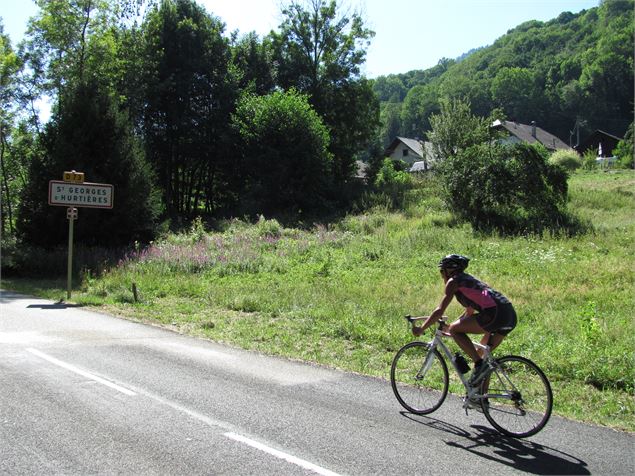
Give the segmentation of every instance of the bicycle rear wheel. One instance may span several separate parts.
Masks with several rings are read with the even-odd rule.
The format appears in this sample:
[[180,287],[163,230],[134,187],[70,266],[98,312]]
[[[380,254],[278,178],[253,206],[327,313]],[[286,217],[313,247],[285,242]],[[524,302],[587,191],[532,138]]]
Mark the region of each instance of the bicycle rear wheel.
[[552,392],[548,379],[538,366],[526,358],[515,356],[505,356],[497,360],[497,367],[492,369],[481,385],[481,393],[484,397],[482,401],[483,413],[492,426],[504,434],[514,437],[526,437],[536,434],[545,426],[551,415],[553,400]]
[[436,349],[430,351],[428,343],[415,341],[405,345],[395,355],[391,368],[391,383],[394,394],[401,405],[409,411],[416,414],[427,414],[433,412],[439,408],[447,396],[449,381],[448,370],[445,361]]

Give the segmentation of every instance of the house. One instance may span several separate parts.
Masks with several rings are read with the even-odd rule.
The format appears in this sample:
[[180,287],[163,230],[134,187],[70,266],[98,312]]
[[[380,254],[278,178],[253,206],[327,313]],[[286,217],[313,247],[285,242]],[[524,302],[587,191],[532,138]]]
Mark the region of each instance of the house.
[[369,164],[363,161],[359,160],[358,159],[355,163],[355,172],[354,179],[364,182],[368,177],[368,174]]
[[613,151],[617,145],[621,138],[600,130],[597,130],[583,141],[576,149],[581,155],[590,150],[597,152],[597,157],[606,158],[614,156]]
[[405,162],[409,167],[409,171],[425,171],[430,169],[435,159],[431,142],[426,142],[416,139],[400,137],[396,137],[387,148],[385,152],[385,156],[393,160],[400,160]]
[[492,125],[493,129],[505,131],[510,135],[504,142],[509,143],[513,143],[524,142],[529,144],[540,143],[551,152],[558,150],[574,150],[557,137],[544,130],[539,127],[532,121],[531,125],[522,124],[514,121],[504,121],[496,120]]
[[416,173],[420,172],[422,173],[427,171],[428,170],[428,166],[426,162],[424,161],[417,161],[410,167],[409,172],[413,173],[418,172]]

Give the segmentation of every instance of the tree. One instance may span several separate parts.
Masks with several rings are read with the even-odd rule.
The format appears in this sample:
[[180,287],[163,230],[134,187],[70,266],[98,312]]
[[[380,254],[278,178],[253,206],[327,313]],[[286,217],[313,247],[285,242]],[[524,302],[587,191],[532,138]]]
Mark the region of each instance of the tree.
[[403,103],[401,116],[403,133],[408,137],[422,137],[424,131],[430,130],[430,124],[429,120],[431,115],[439,112],[438,92],[436,86],[432,84],[415,86],[409,91]]
[[4,34],[3,24],[0,20],[0,175],[1,179],[0,188],[0,214],[2,218],[0,224],[0,229],[4,235],[7,231],[12,235],[14,231],[13,227],[14,209],[17,203],[17,193],[16,186],[20,185],[19,176],[21,171],[19,166],[10,150],[9,138],[15,117],[17,76],[22,66],[19,58],[12,49],[9,36]]
[[432,143],[436,157],[443,159],[449,158],[458,154],[470,147],[488,141],[491,137],[491,118],[486,119],[472,115],[470,103],[457,99],[452,100],[444,99],[440,105],[440,113],[430,116],[431,131],[428,132],[428,139]]
[[62,207],[50,207],[45,200],[49,181],[55,179],[60,180],[64,171],[75,170],[84,172],[88,181],[114,184],[114,207],[110,210],[82,208],[75,226],[75,239],[85,245],[120,246],[128,244],[136,240],[147,241],[153,238],[160,210],[160,198],[154,187],[152,171],[144,159],[143,151],[138,142],[130,133],[131,129],[127,114],[120,111],[115,100],[107,89],[93,80],[66,91],[61,99],[63,114],[56,113],[47,126],[43,139],[46,155],[31,162],[29,181],[22,200],[18,218],[18,230],[23,242],[43,246],[51,246],[65,243],[67,239],[66,210]]
[[266,38],[261,41],[256,34],[252,32],[244,36],[233,43],[231,47],[233,64],[237,67],[240,75],[238,86],[241,91],[253,93],[259,95],[265,95],[273,91],[275,86],[275,72],[273,64],[273,54],[270,39]]
[[386,76],[381,76],[375,79],[373,85],[373,90],[377,93],[379,100],[383,102],[398,103],[403,101],[407,92],[407,90],[402,81],[398,75],[390,75]]
[[374,179],[373,184],[377,190],[383,194],[389,200],[390,204],[393,208],[399,208],[403,207],[406,191],[412,187],[412,178],[410,174],[403,170],[398,170],[401,165],[389,158],[385,158],[382,162],[381,167],[378,171]]
[[449,207],[456,216],[470,223],[475,230],[488,233],[515,234],[539,234],[547,231],[571,234],[581,230],[580,222],[567,211],[567,174],[561,167],[549,164],[546,157],[538,149],[526,144],[503,146],[496,144],[480,144],[471,147],[444,161],[439,168],[444,190],[444,198]]
[[31,85],[42,94],[60,97],[66,87],[72,87],[73,82],[80,82],[91,77],[99,77],[102,83],[112,83],[119,65],[116,56],[115,26],[116,2],[105,0],[35,0],[40,12],[29,22],[25,47],[25,60],[33,73]]
[[224,25],[192,0],[166,0],[148,14],[144,27],[144,62],[143,129],[148,159],[156,169],[170,218],[185,218],[206,212],[214,212],[232,198],[226,194],[234,174],[232,168],[235,161],[231,156],[233,148],[228,138],[230,114],[234,107],[238,90],[229,71],[231,56],[228,40],[222,36]]
[[391,143],[394,138],[402,134],[401,129],[402,131],[401,117],[402,105],[399,103],[384,103],[380,116],[381,128],[381,144],[384,149]]
[[547,230],[573,232],[580,230],[580,223],[567,212],[567,173],[562,167],[548,163],[546,150],[524,144],[504,146],[490,130],[492,116],[486,119],[471,115],[469,104],[459,101],[444,101],[440,113],[431,119],[433,129],[429,135],[437,152],[442,159],[435,168],[441,179],[445,201],[451,211],[460,219],[469,222],[477,231],[507,234],[541,233]]
[[530,119],[532,113],[528,111],[528,106],[534,104],[535,89],[534,78],[531,70],[526,68],[512,67],[513,68],[506,67],[500,69],[492,81],[491,86],[491,93],[494,104],[504,110],[507,116],[519,121]]
[[365,48],[375,33],[365,27],[359,14],[339,15],[336,1],[308,0],[303,5],[294,1],[282,11],[284,19],[279,32],[271,34],[278,68],[278,83],[284,89],[296,88],[300,92],[307,94],[311,105],[322,118],[329,129],[331,139],[330,150],[333,155],[333,174],[339,182],[347,181],[354,169],[355,154],[364,150],[377,130],[379,122],[379,106],[370,82],[361,76],[360,67],[365,61]]
[[275,92],[266,96],[246,96],[241,100],[233,117],[233,124],[240,136],[243,149],[242,157],[246,178],[246,184],[243,195],[243,206],[249,214],[298,213],[319,210],[324,204],[330,187],[328,171],[331,165],[328,149],[328,131],[320,118],[309,104],[306,97],[292,90],[287,92]]

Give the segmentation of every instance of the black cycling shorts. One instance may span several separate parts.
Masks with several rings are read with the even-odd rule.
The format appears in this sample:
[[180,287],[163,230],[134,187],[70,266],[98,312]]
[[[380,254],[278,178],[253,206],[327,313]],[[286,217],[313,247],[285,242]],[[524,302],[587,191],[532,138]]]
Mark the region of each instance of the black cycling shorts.
[[486,331],[491,333],[496,332],[497,334],[506,335],[516,326],[517,320],[516,313],[511,303],[501,304],[495,307],[485,309],[474,315],[478,324]]

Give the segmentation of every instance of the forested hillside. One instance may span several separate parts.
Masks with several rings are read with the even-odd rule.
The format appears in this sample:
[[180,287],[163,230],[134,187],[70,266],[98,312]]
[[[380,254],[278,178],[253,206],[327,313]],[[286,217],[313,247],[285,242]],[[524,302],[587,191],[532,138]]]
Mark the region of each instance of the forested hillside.
[[431,69],[379,77],[374,81],[374,89],[382,103],[382,138],[384,145],[396,135],[421,138],[430,128],[429,115],[439,112],[439,100],[444,97],[461,98],[470,102],[475,115],[486,116],[496,108],[501,108],[509,119],[528,124],[532,121],[569,143],[570,133],[578,122],[581,138],[597,129],[622,137],[633,118],[633,0],[605,0],[597,7],[574,14],[565,12],[549,22],[530,21],[513,28],[489,46],[476,49],[459,59],[442,59]]

